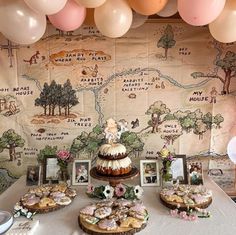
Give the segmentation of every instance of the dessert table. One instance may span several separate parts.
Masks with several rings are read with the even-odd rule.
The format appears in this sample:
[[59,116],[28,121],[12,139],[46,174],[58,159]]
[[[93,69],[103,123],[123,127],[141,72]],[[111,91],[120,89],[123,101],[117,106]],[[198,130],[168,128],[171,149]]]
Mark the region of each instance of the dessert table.
[[[143,187],[144,191],[143,201],[148,210],[150,215],[150,219],[146,228],[137,234],[145,234],[154,235],[158,234],[173,235],[171,234],[180,235],[201,235],[205,234],[216,235],[231,235],[236,233],[236,205],[227,194],[224,193],[207,175],[205,178],[205,186],[213,192],[213,201],[211,205],[208,209],[211,213],[212,217],[199,219],[195,221],[187,221],[177,218],[169,216],[169,210],[161,204],[158,194],[160,188],[154,187]],[[85,194],[86,186],[76,186],[78,195],[74,200],[71,205],[60,210],[52,212],[47,214],[37,215],[34,218],[40,221],[38,226],[34,235],[47,235],[51,234],[64,235],[79,235],[86,234],[79,228],[77,220],[79,214],[79,210],[91,202],[97,200],[86,197],[88,196]],[[13,184],[13,185],[0,195],[0,209],[11,211],[14,205],[23,194],[27,192],[28,188],[25,184],[25,177],[23,176]],[[104,183],[92,180],[92,184],[99,184]],[[138,184],[137,179],[127,183]]]

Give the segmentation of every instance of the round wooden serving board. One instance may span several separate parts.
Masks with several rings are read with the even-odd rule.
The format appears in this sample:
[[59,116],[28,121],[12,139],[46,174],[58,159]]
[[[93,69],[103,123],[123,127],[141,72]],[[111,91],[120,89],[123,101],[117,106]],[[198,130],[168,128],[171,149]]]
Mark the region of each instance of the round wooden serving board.
[[174,209],[178,208],[179,210],[186,211],[189,209],[193,209],[194,210],[195,208],[199,208],[204,209],[208,207],[212,202],[212,198],[209,198],[209,200],[207,202],[191,206],[186,207],[188,206],[187,205],[183,203],[171,202],[167,202],[161,194],[160,195],[160,200],[162,204],[168,208],[173,209]]
[[131,235],[136,233],[140,231],[146,227],[147,223],[145,223],[141,226],[142,227],[137,229],[131,228],[119,228],[113,231],[109,231],[100,229],[96,224],[90,224],[85,221],[81,216],[78,216],[78,222],[81,229],[85,232],[92,235],[127,235]]

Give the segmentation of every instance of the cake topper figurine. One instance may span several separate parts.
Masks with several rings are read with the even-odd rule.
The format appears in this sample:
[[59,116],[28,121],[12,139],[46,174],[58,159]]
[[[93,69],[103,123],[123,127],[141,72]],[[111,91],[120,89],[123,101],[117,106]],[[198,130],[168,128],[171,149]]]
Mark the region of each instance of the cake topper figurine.
[[126,121],[123,119],[121,120],[117,123],[114,119],[110,118],[106,121],[105,129],[104,130],[105,134],[105,138],[106,138],[109,144],[112,144],[117,142],[120,138],[122,133],[126,131],[128,131],[127,125],[128,125],[127,121]]

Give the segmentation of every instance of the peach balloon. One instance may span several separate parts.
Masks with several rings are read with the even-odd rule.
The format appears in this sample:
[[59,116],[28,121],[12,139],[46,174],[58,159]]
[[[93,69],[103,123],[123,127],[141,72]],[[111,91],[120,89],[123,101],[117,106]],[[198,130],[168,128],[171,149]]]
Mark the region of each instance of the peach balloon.
[[128,4],[127,4],[126,0],[107,0],[103,5],[95,9],[94,13],[94,17],[95,23],[99,31],[104,35],[108,37],[115,38],[123,36],[129,29],[132,23],[132,11]]
[[178,10],[181,17],[184,21],[191,25],[198,26],[206,25],[210,23],[216,19],[219,16],[223,9],[225,4],[226,0],[178,0]]
[[167,4],[168,0],[128,0],[128,2],[132,9],[136,11],[138,13],[144,15],[151,15],[157,13],[162,10],[165,6]]
[[78,4],[73,0],[68,0],[65,6],[62,10],[57,13],[53,15],[49,15],[48,17],[50,22],[57,28],[64,31],[70,31],[75,30],[81,26],[86,16],[86,8]]
[[209,24],[209,29],[212,36],[217,40],[224,43],[230,43],[236,41],[236,1],[234,0],[227,0],[225,6],[223,10],[216,20]]
[[100,6],[105,3],[106,0],[75,0],[76,2],[83,6],[87,8],[95,8]]

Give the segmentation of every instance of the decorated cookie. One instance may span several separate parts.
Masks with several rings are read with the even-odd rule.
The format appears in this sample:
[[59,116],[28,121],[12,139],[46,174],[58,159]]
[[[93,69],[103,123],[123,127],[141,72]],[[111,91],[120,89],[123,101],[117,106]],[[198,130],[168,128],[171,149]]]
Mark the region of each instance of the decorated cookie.
[[73,198],[77,195],[77,193],[75,189],[68,188],[65,192],[66,195]]
[[143,223],[144,222],[136,218],[131,217],[127,217],[120,225],[120,227],[125,228],[130,228],[128,227],[135,228],[140,228],[142,225]]
[[123,207],[131,207],[133,204],[133,202],[129,200],[121,198],[122,199],[118,199],[118,200],[114,202],[114,206]]
[[58,191],[50,193],[50,196],[54,198],[61,198],[65,196],[65,193],[59,192],[61,191]]
[[59,191],[64,193],[66,191],[67,187],[67,185],[65,184],[58,184],[54,186],[51,190],[53,192]]
[[42,208],[52,207],[56,206],[56,202],[52,199],[47,197],[43,198],[42,198],[39,203],[39,207]]
[[89,205],[91,206],[87,206],[80,210],[80,214],[88,215],[92,216],[93,215],[95,210],[97,209],[95,205]]
[[127,218],[128,215],[127,215],[129,211],[129,208],[125,207],[122,207],[118,208],[112,211],[112,214],[107,218],[112,219],[113,219],[117,222],[120,221],[120,222]]
[[23,205],[26,206],[32,206],[38,203],[39,203],[40,199],[39,197],[32,197],[34,198],[29,198],[23,201],[22,202]]
[[100,207],[102,208],[96,209],[94,214],[95,216],[96,217],[100,219],[106,218],[106,217],[110,215],[112,211],[111,207]]
[[208,201],[208,198],[199,194],[194,194],[196,195],[192,195],[191,197],[197,204],[201,204]]
[[108,231],[112,230],[116,230],[118,226],[115,220],[113,219],[104,219],[98,222],[98,227],[103,230],[108,230]]
[[59,205],[66,206],[64,205],[68,205],[72,202],[70,198],[66,196],[59,198],[54,198],[55,202]]
[[80,215],[87,223],[92,224],[96,224],[99,220],[99,219],[93,216],[87,215],[80,214],[82,215]]
[[166,199],[171,202],[183,203],[183,198],[177,195],[172,195],[170,196],[166,196]]
[[113,200],[103,200],[99,202],[95,205],[98,207],[112,207],[114,202]]

